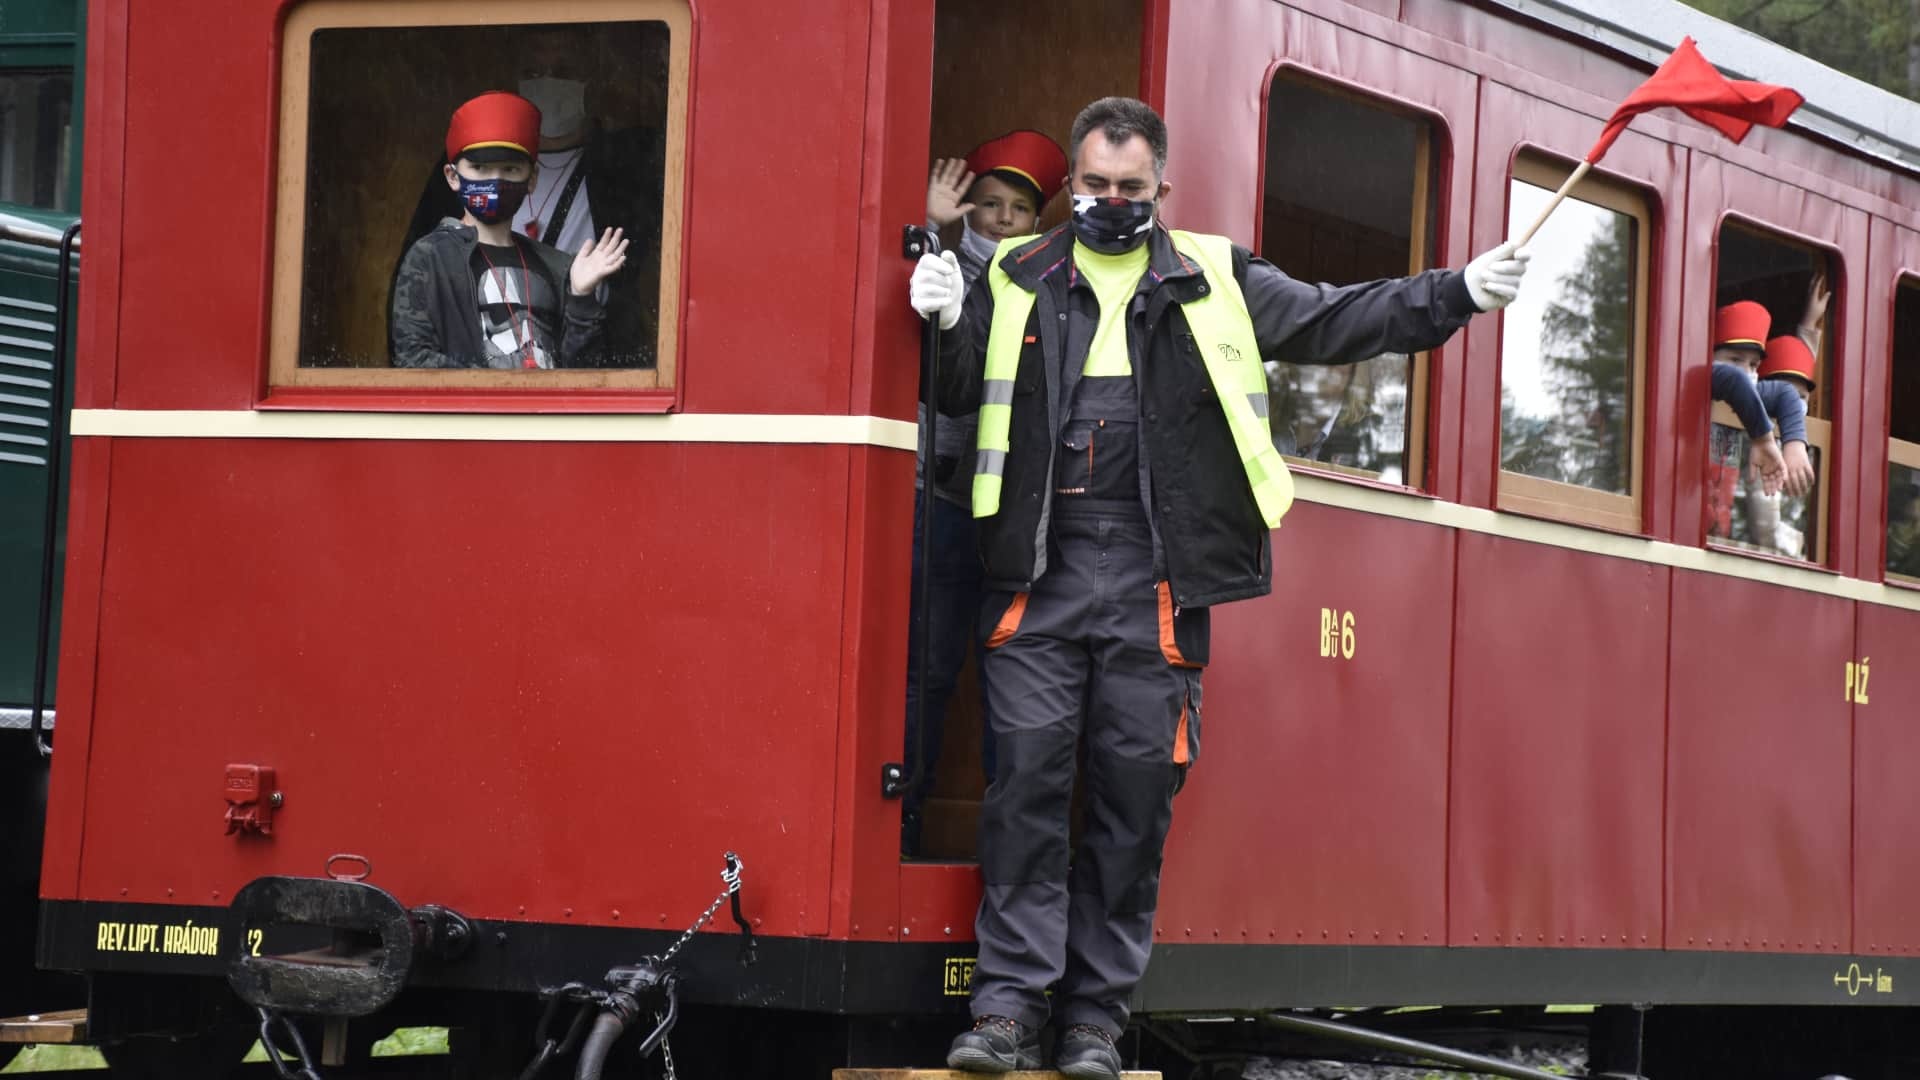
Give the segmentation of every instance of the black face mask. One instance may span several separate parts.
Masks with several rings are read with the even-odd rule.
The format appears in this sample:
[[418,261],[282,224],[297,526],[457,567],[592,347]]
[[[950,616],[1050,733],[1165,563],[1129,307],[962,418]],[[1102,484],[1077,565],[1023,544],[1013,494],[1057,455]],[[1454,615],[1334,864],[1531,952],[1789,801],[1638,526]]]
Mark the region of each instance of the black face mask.
[[1136,201],[1117,197],[1099,197],[1075,194],[1073,198],[1071,224],[1076,237],[1089,248],[1102,254],[1120,254],[1133,250],[1146,241],[1153,224],[1155,204],[1153,200]]

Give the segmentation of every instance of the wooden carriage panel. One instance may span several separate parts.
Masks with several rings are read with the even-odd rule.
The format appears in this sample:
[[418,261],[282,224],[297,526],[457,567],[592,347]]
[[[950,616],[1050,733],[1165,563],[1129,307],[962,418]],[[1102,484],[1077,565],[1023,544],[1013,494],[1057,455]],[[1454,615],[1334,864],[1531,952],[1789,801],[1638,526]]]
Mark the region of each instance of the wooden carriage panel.
[[[856,269],[862,257],[863,130],[860,111],[847,108],[867,86],[866,36],[849,30],[870,18],[864,5],[835,4],[779,21],[779,48],[768,48],[769,15],[760,5],[699,5],[689,106],[683,251],[662,253],[679,264],[684,307],[677,377],[689,412],[844,413],[849,399]],[[150,409],[244,409],[255,405],[264,383],[279,81],[274,62],[283,5],[203,0],[193,10],[142,23],[127,47],[125,114],[125,154],[135,177],[101,230],[117,230],[118,272],[141,287],[121,291],[113,336],[118,362],[117,406]],[[402,247],[405,214],[444,132],[448,102],[416,102],[399,92],[393,114],[427,118],[401,126],[376,117],[360,153],[378,158],[387,191],[375,202],[401,208],[380,218],[391,244],[373,245],[337,289],[353,291],[359,307],[377,321]],[[768,237],[797,228],[809,238],[798,261],[774,255]],[[702,74],[754,70],[752,80]],[[768,93],[778,86],[807,88],[805,93]],[[896,238],[887,265],[900,268]]]
[[[1418,115],[1431,126],[1437,163],[1434,267],[1460,267],[1469,260],[1466,205],[1472,189],[1473,149],[1477,138],[1476,77],[1471,73],[1286,5],[1228,0],[1195,0],[1180,5],[1171,30],[1169,65],[1180,77],[1169,80],[1164,111],[1170,132],[1169,179],[1175,185],[1166,202],[1167,220],[1182,228],[1223,234],[1250,248],[1258,248],[1257,224],[1263,201],[1263,138],[1271,77],[1283,70],[1364,94],[1371,104],[1401,108]],[[1461,368],[1467,332],[1462,332],[1433,353],[1425,429],[1433,492],[1451,498],[1457,492]]]
[[[1683,231],[1677,227],[1683,206],[1686,151],[1631,129],[1622,134],[1595,172],[1630,189],[1642,204],[1652,235],[1636,237],[1636,248],[1649,262],[1644,317],[1642,393],[1631,405],[1638,419],[1629,428],[1642,434],[1629,463],[1637,483],[1640,530],[1660,538],[1670,534],[1671,522],[1663,508],[1673,465],[1671,441],[1665,437],[1674,422],[1674,401],[1664,375],[1672,362],[1662,343],[1671,339],[1682,302],[1682,276],[1672,271],[1682,256]],[[1605,119],[1492,82],[1482,83],[1480,144],[1473,178],[1471,251],[1483,252],[1507,239],[1511,180],[1515,158],[1523,152],[1568,163],[1581,161]],[[1466,405],[1460,454],[1463,479],[1460,500],[1475,505],[1496,506],[1501,469],[1501,322],[1489,316],[1469,327],[1463,387]]]
[[1786,952],[1845,952],[1851,944],[1852,709],[1841,693],[1844,664],[1854,657],[1854,602],[1744,579],[1690,571],[1674,571],[1671,684],[1667,765],[1667,923],[1669,948]]
[[1667,652],[1665,619],[1671,571],[1662,566],[1470,533],[1460,538],[1450,790],[1449,944],[1459,946],[1658,948],[1663,944],[1660,853]]
[[1170,943],[1437,944],[1443,942],[1448,680],[1454,541],[1450,530],[1303,502],[1275,535],[1275,590],[1269,597],[1219,607],[1213,614],[1213,662],[1205,674],[1199,759],[1175,805],[1159,912],[1159,940]]
[[1920,890],[1920,847],[1914,843],[1914,823],[1920,820],[1920,727],[1913,723],[1920,698],[1920,612],[1864,603],[1857,605],[1858,631],[1853,682],[1845,688],[1853,699],[1854,748],[1854,907],[1856,950],[1869,955],[1920,955],[1920,920],[1912,899]]
[[[1867,311],[1866,263],[1868,216],[1828,196],[1703,154],[1693,154],[1689,167],[1684,252],[1676,263],[1694,284],[1693,296],[1679,314],[1677,381],[1669,381],[1679,405],[1671,435],[1677,451],[1673,506],[1676,542],[1694,543],[1702,536],[1703,470],[1683,466],[1706,461],[1708,450],[1709,365],[1722,226],[1731,220],[1821,252],[1832,260],[1834,297],[1828,318],[1825,397],[1832,403],[1832,438],[1822,470],[1825,489],[1821,493],[1830,541],[1825,564],[1851,576],[1861,572],[1853,548],[1860,506],[1859,449],[1863,378],[1861,344]],[[1798,313],[1774,311],[1777,327]]]

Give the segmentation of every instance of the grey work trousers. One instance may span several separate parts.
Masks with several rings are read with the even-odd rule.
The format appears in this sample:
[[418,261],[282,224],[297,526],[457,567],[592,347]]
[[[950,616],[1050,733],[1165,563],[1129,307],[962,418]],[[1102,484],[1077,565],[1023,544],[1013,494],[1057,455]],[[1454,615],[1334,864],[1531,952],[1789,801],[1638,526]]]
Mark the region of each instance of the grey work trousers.
[[[997,770],[981,811],[979,847],[985,890],[975,926],[980,950],[972,981],[972,1014],[1008,1016],[1030,1026],[1092,1024],[1118,1036],[1128,1022],[1128,997],[1146,970],[1151,945],[1163,847],[1171,822],[1172,800],[1199,748],[1200,670],[1207,656],[1208,611],[1176,611],[1154,572],[1151,534],[1137,502],[1068,498],[1055,499],[1049,565],[1030,593],[991,595],[982,616]],[[1084,822],[1078,850],[1070,854],[1069,825],[1077,758],[1084,760]]]

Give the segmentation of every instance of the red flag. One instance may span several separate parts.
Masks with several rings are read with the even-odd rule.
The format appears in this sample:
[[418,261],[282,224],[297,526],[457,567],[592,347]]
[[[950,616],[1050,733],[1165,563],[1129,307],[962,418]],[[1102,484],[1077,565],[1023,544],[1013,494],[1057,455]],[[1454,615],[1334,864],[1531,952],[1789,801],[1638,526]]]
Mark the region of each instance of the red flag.
[[1739,143],[1755,123],[1780,128],[1805,99],[1791,88],[1744,80],[1730,80],[1721,75],[1699,52],[1692,38],[1686,37],[1659,69],[1621,103],[1585,159],[1589,163],[1597,162],[1638,114],[1664,106],[1676,107],[1697,120],[1710,125]]

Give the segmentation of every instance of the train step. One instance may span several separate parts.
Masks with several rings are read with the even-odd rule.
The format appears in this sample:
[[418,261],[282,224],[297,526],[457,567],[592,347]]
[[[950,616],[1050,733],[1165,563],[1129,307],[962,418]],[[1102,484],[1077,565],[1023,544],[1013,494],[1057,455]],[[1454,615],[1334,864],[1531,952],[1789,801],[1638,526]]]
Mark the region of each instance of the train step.
[[88,1014],[85,1008],[36,1014],[0,1019],[0,1043],[67,1044],[86,1042]]

